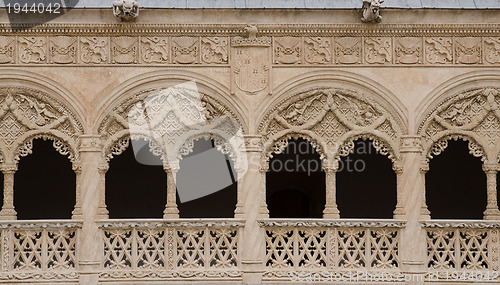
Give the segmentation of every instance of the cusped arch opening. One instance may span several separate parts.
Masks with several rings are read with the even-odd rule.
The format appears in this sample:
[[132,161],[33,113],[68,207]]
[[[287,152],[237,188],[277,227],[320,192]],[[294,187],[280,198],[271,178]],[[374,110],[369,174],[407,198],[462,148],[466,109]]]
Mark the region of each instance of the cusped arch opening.
[[[326,201],[326,196],[325,173],[322,168],[322,159],[316,148],[307,139],[300,138],[286,140],[286,147],[282,148],[278,154],[274,154],[270,160],[268,170],[266,174],[266,200],[268,203],[269,214],[271,218],[321,218],[322,216]],[[297,216],[300,211],[301,216]],[[296,209],[292,207],[300,207]]]
[[341,218],[361,218],[384,219],[391,219],[396,206],[397,198],[397,194],[396,175],[393,170],[393,164],[384,148],[381,152],[380,141],[363,138],[358,138],[350,144],[351,148],[347,151],[347,155],[342,155],[339,160],[338,169],[336,175],[337,181],[337,203],[340,213]]
[[22,220],[45,219],[70,219],[72,211],[75,205],[76,193],[76,175],[72,168],[72,163],[57,150],[54,146],[54,141],[47,139],[37,139],[33,140],[30,154],[20,159],[17,172],[15,173],[14,190],[14,205],[17,212],[18,219]]

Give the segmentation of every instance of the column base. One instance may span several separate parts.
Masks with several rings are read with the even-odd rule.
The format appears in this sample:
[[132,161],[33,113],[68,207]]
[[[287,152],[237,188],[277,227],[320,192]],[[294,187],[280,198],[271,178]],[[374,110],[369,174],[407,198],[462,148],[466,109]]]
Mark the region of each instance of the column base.
[[263,271],[262,266],[263,268],[263,262],[259,260],[242,260],[242,268],[243,274],[242,278],[243,284],[261,284],[262,282]]
[[484,214],[484,219],[487,220],[500,220],[500,210],[496,208],[492,208],[494,209],[486,209],[483,214]]
[[167,206],[167,208],[165,209],[163,218],[166,219],[179,219],[179,210],[175,207]]
[[109,219],[109,210],[108,212],[107,208],[103,207],[99,207],[97,211],[97,219]]
[[0,212],[0,219],[3,220],[17,220],[17,212],[13,209],[2,209]]
[[396,219],[406,219],[406,214],[404,210],[404,208],[398,208],[400,207],[396,208],[394,212],[393,213],[393,218]]
[[424,220],[430,220],[431,218],[430,214],[431,214],[427,207],[422,207],[421,210],[420,215],[421,213],[421,219]]
[[245,219],[245,216],[244,211],[242,206],[237,205],[234,213],[234,218],[237,219]]
[[335,207],[328,207],[324,209],[323,214],[323,219],[340,219],[340,214],[339,210]]

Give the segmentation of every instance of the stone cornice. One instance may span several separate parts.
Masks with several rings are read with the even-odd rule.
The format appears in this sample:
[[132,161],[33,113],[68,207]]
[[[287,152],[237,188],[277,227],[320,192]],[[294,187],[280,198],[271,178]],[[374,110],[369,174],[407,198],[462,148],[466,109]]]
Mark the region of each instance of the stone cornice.
[[320,219],[303,219],[299,220],[285,219],[272,219],[268,220],[264,220],[258,221],[259,225],[263,227],[330,227],[353,228],[401,228],[405,226],[405,222],[400,220],[360,220],[342,219],[338,220]]
[[73,220],[41,220],[39,221],[0,221],[0,229],[15,229],[13,230],[22,229],[36,230],[51,229],[72,229],[81,228],[83,224],[83,221]]
[[457,228],[464,229],[500,229],[500,222],[496,221],[485,221],[481,220],[473,221],[462,221],[458,220],[454,221],[448,220],[437,220],[433,221],[426,221],[422,222],[423,228],[449,229],[453,229]]
[[[449,36],[482,36],[499,35],[500,24],[380,24],[376,25],[356,24],[262,24],[258,26],[258,36],[346,36],[374,36],[430,36],[434,35]],[[119,24],[115,23],[103,24],[46,24],[35,26],[28,24],[11,24],[3,23],[0,27],[0,35],[15,32],[20,35],[39,35],[43,34],[58,35],[85,35],[90,36],[98,34],[107,35],[156,35],[189,36],[202,35],[206,36],[215,35],[221,36],[244,35],[246,24]]]
[[225,220],[196,219],[182,219],[170,220],[153,219],[149,220],[103,220],[98,222],[99,227],[105,229],[125,229],[138,228],[142,229],[159,228],[175,227],[176,228],[199,228],[203,227],[224,228],[228,228],[243,227],[245,223],[241,220],[233,220],[229,219]]

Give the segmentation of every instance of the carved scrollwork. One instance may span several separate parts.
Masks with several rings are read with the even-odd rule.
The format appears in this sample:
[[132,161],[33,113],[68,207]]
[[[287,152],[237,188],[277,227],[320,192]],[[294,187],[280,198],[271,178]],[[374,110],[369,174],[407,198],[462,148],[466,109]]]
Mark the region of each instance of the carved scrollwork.
[[[477,157],[482,156],[484,160],[490,157],[488,153],[493,152],[500,139],[500,89],[492,88],[477,88],[464,91],[455,96],[443,101],[429,113],[424,121],[420,124],[419,131],[424,137],[430,150],[429,158],[440,153],[444,148],[445,144],[440,137],[447,136],[451,132],[459,137],[469,141],[469,149],[471,154]],[[478,137],[480,141],[468,139],[474,135]],[[496,157],[495,153],[490,155]],[[437,143],[433,142],[440,139]]]
[[483,162],[487,160],[486,159],[485,152],[481,145],[477,143],[472,139],[466,136],[460,135],[450,135],[441,139],[432,145],[428,154],[427,155],[427,162],[435,156],[440,155],[448,146],[448,140],[454,140],[463,139],[468,141],[468,145],[469,153],[475,157],[480,157]]
[[[259,130],[262,136],[266,151],[265,157],[270,157],[272,153],[280,153],[286,146],[282,140],[285,135],[289,138],[294,136],[307,138],[318,137],[317,145],[321,145],[322,151],[331,152],[339,152],[345,155],[349,154],[354,146],[350,142],[339,147],[338,143],[354,136],[360,137],[364,136],[374,140],[377,139],[376,145],[382,154],[388,154],[391,159],[395,159],[399,148],[399,138],[401,134],[401,129],[391,114],[374,101],[352,90],[332,88],[318,88],[291,96],[280,102],[269,111],[259,125]],[[380,143],[385,140],[387,144]]]
[[152,154],[161,158],[163,162],[180,160],[183,156],[192,152],[196,140],[203,137],[207,139],[214,138],[215,145],[218,150],[236,160],[243,159],[240,153],[240,147],[244,147],[244,138],[239,143],[238,138],[241,131],[241,126],[235,114],[226,106],[217,100],[188,87],[181,85],[164,89],[149,89],[125,100],[113,109],[107,117],[100,124],[99,131],[105,143],[104,155],[108,161],[114,156],[120,154],[128,147],[130,139],[143,139],[149,142],[149,147]]
[[32,151],[32,141],[36,138],[50,139],[54,141],[54,146],[59,153],[68,157],[73,161],[78,159],[79,136],[83,133],[83,127],[74,114],[65,106],[48,95],[39,91],[23,87],[0,87],[0,137],[5,148],[4,159],[9,159],[15,161],[19,160],[20,157],[29,155]]

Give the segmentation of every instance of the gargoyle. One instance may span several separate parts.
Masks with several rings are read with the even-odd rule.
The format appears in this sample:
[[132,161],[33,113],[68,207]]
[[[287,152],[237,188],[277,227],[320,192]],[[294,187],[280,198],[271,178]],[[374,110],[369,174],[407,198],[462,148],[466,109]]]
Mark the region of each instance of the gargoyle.
[[137,2],[132,0],[121,0],[119,1],[114,1],[113,4],[113,12],[115,16],[119,18],[123,21],[128,21],[139,16],[139,7]]
[[378,23],[381,22],[382,18],[380,15],[380,5],[385,1],[383,0],[363,0],[362,12],[362,16],[361,21],[366,23],[369,22],[374,22]]

